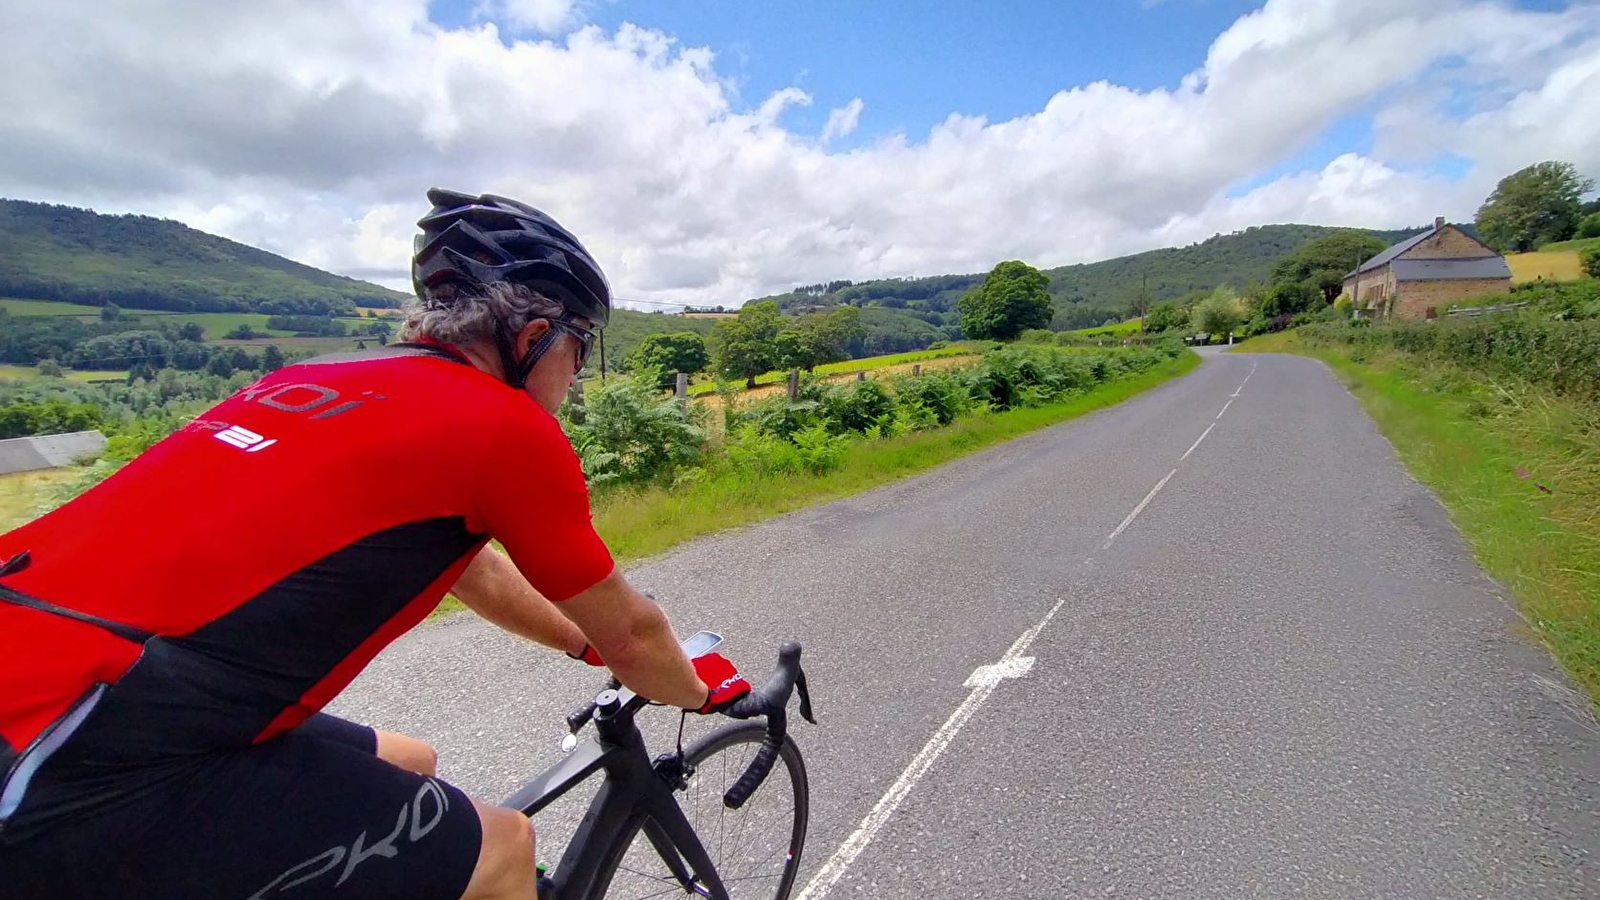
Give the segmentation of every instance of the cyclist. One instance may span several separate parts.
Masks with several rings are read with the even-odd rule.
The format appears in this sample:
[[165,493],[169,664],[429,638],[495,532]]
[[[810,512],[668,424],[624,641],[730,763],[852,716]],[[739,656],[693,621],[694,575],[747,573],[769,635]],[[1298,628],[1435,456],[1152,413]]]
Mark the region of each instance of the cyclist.
[[598,664],[601,657],[622,682],[642,695],[699,712],[719,711],[750,690],[733,666],[717,654],[686,660],[661,609],[627,583],[591,526],[586,486],[575,455],[552,415],[610,314],[611,292],[599,267],[579,241],[547,215],[514,200],[433,190],[411,265],[416,292],[397,346],[320,358],[271,373],[214,407],[73,502],[0,538],[0,898],[195,899],[527,898],[534,895],[533,835],[524,815],[478,803],[433,775],[432,749],[418,741],[357,726],[318,712],[387,644],[421,620],[449,589],[496,625]]

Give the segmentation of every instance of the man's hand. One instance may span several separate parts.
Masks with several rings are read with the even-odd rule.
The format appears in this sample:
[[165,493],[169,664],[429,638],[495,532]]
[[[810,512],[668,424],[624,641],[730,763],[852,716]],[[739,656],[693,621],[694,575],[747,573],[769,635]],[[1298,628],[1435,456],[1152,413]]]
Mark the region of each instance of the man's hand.
[[708,693],[706,701],[696,712],[703,714],[718,713],[750,693],[751,687],[747,680],[740,674],[732,663],[720,654],[712,652],[702,655],[692,660],[696,674],[707,687]]

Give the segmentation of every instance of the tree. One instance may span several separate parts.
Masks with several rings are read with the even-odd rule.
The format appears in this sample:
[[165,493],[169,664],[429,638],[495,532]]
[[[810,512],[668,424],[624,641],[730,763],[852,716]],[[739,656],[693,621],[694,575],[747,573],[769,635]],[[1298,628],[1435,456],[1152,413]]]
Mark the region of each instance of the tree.
[[794,325],[780,333],[778,337],[780,366],[802,368],[810,373],[818,364],[839,361],[849,358],[848,348],[852,340],[866,337],[867,331],[861,320],[860,310],[850,306],[839,306],[826,313],[814,313],[803,316],[796,320]]
[[1578,239],[1590,239],[1600,237],[1600,212],[1587,214],[1580,222],[1576,230],[1574,237]]
[[283,367],[286,361],[283,354],[276,345],[268,345],[264,350],[262,356],[262,368],[264,372],[271,372]]
[[37,368],[40,375],[46,377],[59,378],[64,377],[64,372],[59,362],[53,359],[43,359],[38,363]]
[[676,373],[693,374],[705,369],[710,359],[704,340],[697,334],[690,332],[656,333],[647,335],[625,359],[624,363],[628,371],[636,373],[648,370],[658,374],[657,388],[673,387]]
[[1286,282],[1276,286],[1268,296],[1262,307],[1262,315],[1269,319],[1282,315],[1290,315],[1311,310],[1314,306],[1322,302],[1322,295],[1315,286],[1308,282]]
[[232,375],[235,369],[231,355],[221,352],[214,352],[206,364],[205,369],[208,373],[225,378]]
[[204,328],[197,323],[191,322],[185,322],[179,327],[178,332],[180,338],[193,341],[204,341]]
[[1026,330],[1047,327],[1052,319],[1053,307],[1048,293],[1049,277],[1023,262],[1014,260],[1000,263],[990,272],[981,285],[962,296],[958,304],[962,329],[966,336],[979,339],[1012,340]]
[[1146,323],[1146,330],[1151,333],[1156,333],[1184,326],[1189,317],[1179,305],[1173,302],[1165,302],[1156,305],[1149,310]]
[[1477,213],[1476,223],[1479,236],[1495,250],[1521,252],[1536,249],[1543,244],[1572,237],[1582,216],[1581,196],[1594,188],[1594,180],[1581,177],[1572,163],[1546,161],[1525,168],[1501,180]]
[[715,325],[710,336],[710,355],[713,369],[725,377],[745,377],[747,388],[754,388],[756,376],[774,368],[779,364],[776,339],[784,324],[776,300],[749,303],[741,308],[735,318],[722,320]]
[[1365,232],[1352,229],[1343,229],[1323,237],[1309,241],[1282,257],[1272,268],[1272,282],[1274,286],[1290,282],[1307,282],[1321,292],[1324,302],[1331,302],[1341,293],[1344,277],[1360,263],[1386,249],[1386,244],[1381,240]]
[[101,307],[100,316],[103,322],[113,322],[118,320],[121,314],[121,309],[114,303],[108,301]]
[[1210,296],[1197,304],[1193,312],[1193,320],[1199,331],[1208,334],[1226,334],[1234,330],[1241,321],[1237,300],[1226,288],[1220,288]]

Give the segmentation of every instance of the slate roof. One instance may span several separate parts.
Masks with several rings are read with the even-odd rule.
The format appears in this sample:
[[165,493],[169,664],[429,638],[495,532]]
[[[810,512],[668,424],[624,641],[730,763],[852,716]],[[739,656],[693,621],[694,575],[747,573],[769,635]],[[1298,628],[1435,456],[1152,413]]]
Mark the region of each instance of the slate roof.
[[1481,257],[1483,258],[1456,259],[1395,260],[1393,266],[1395,281],[1470,280],[1509,279],[1511,275],[1508,265],[1502,256]]
[[[1366,272],[1382,267],[1387,264],[1398,256],[1408,251],[1435,234],[1435,230],[1427,230],[1394,245],[1362,264],[1357,271]],[[1349,277],[1356,272],[1352,272],[1345,277]]]

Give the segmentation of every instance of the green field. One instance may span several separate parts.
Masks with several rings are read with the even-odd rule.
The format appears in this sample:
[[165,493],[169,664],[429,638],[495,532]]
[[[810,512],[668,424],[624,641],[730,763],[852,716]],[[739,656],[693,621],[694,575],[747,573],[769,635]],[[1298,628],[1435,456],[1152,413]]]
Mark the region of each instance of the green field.
[[215,340],[207,342],[220,346],[236,346],[258,352],[268,346],[276,346],[281,350],[310,351],[315,354],[328,353],[357,349],[357,341],[364,341],[369,349],[378,346],[376,336],[334,336],[332,337],[280,337],[258,338],[246,340]]
[[85,318],[99,319],[101,307],[59,302],[12,298],[0,298],[0,308],[15,316],[74,316]]
[[[257,313],[200,313],[123,309],[122,316],[130,320],[164,324],[197,324],[204,330],[206,341],[214,343],[222,343],[226,334],[241,325],[248,325],[253,331],[275,337],[291,337],[295,332],[278,329],[272,329],[267,326],[268,315]],[[58,302],[8,298],[0,298],[0,307],[17,316],[72,316],[87,320],[100,320],[101,307]],[[334,319],[351,331],[367,327],[377,321],[361,317],[339,317]],[[398,324],[391,319],[388,323],[393,327]]]
[[[901,365],[938,359],[974,355],[978,352],[975,344],[964,342],[956,345],[935,350],[914,351],[843,361],[820,365],[815,368],[814,374],[821,376],[867,371]],[[757,386],[783,383],[788,375],[787,370],[766,373],[756,377]],[[716,392],[716,383],[708,380],[691,386],[688,393],[692,396],[699,396]]]
[[1074,330],[1070,333],[1090,338],[1106,337],[1111,338],[1121,338],[1135,335],[1141,332],[1141,319],[1133,318],[1112,326],[1107,326]]
[[1542,277],[1562,281],[1575,280],[1583,276],[1578,251],[1542,251],[1517,254],[1508,254],[1505,259],[1512,272],[1512,281],[1517,284],[1534,281]]
[[[94,370],[82,371],[67,369],[64,372],[64,380],[83,383],[102,381],[125,381],[129,372],[125,370]],[[6,364],[0,364],[0,380],[13,380],[30,381],[44,378],[36,367]]]
[[1600,248],[1600,238],[1590,238],[1565,241],[1548,244],[1540,248],[1538,252],[1545,253],[1574,252],[1580,252],[1585,249]]

